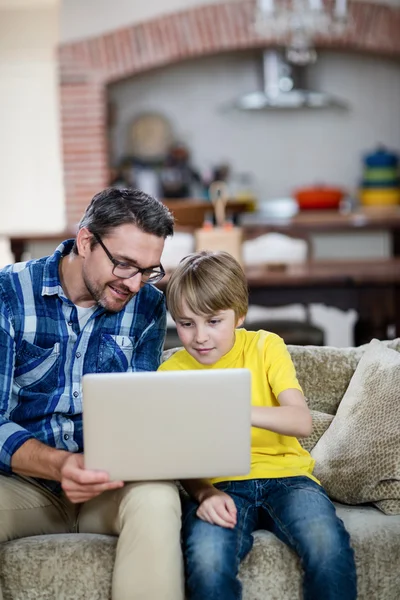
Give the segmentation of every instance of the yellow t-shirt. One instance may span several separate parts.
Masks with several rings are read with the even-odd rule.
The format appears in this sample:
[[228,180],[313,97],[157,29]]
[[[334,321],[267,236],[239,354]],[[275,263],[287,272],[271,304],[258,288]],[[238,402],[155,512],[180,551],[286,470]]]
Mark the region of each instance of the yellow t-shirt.
[[[302,391],[297,379],[294,366],[289,353],[283,340],[275,334],[261,330],[257,332],[237,329],[234,347],[212,366],[202,365],[185,350],[179,350],[158,368],[162,371],[237,368],[248,368],[252,374],[252,406],[274,407],[279,406],[277,398],[282,391],[292,388]],[[277,478],[306,475],[319,483],[312,473],[315,461],[306,450],[304,450],[296,438],[259,428],[251,427],[251,469],[249,475],[233,477],[223,476],[210,480],[214,483],[229,480],[239,480]]]

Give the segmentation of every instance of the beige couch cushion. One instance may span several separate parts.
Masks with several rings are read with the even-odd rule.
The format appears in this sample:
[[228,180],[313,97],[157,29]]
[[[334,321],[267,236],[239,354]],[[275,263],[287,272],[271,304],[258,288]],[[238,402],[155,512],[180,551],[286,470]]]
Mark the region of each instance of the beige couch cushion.
[[[368,344],[357,347],[339,348],[326,346],[322,347],[308,346],[287,346],[294,363],[298,377],[308,404],[311,409],[334,415],[344,395],[359,361],[369,345]],[[400,351],[400,338],[382,342],[385,346]]]
[[325,432],[328,428],[335,416],[315,410],[311,410],[312,422],[312,433],[306,438],[298,439],[303,448],[309,452],[311,452],[314,447]]
[[[89,534],[57,534],[31,537],[0,544],[0,578],[4,600],[111,600],[112,571],[114,564],[117,537]],[[357,600],[399,600],[399,575],[396,567],[400,560],[400,516],[386,516],[373,507],[351,507],[337,505],[337,512],[349,532],[356,559],[358,583]],[[243,600],[302,600],[302,574],[300,561],[294,552],[269,531],[257,531],[254,535],[254,547],[240,567],[240,578],[243,583]],[[155,570],[158,565],[149,565]]]
[[373,340],[361,358],[335,416],[331,424],[311,452],[316,461],[314,472],[331,497],[338,501],[353,504],[373,502],[386,514],[400,514],[400,354],[377,340]]

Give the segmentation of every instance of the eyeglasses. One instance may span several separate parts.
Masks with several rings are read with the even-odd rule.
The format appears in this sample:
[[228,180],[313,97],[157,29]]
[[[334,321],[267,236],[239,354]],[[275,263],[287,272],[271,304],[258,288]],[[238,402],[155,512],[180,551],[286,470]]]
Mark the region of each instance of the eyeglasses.
[[94,237],[100,245],[114,266],[112,272],[117,277],[123,279],[128,279],[140,273],[142,277],[141,278],[143,283],[151,283],[153,284],[158,282],[165,276],[165,272],[161,264],[156,268],[150,268],[144,269],[130,265],[129,263],[121,262],[114,258],[105,245],[98,234],[92,231]]

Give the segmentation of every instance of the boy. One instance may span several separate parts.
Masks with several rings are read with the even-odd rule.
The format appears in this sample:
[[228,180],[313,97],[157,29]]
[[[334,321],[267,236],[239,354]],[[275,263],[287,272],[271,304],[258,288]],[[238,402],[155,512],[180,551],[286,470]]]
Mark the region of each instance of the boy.
[[295,369],[283,340],[275,334],[264,331],[254,332],[236,328],[243,324],[248,307],[248,290],[244,272],[235,259],[226,252],[200,252],[186,256],[172,275],[167,288],[167,303],[184,349],[178,351],[160,366],[160,370],[240,368],[249,368],[252,374],[251,453],[251,471],[247,476],[221,477],[211,480],[188,480],[182,483],[191,498],[185,503],[182,530],[189,600],[237,600],[242,598],[242,588],[238,578],[239,563],[252,548],[254,530],[262,528],[271,530],[300,556],[304,572],[303,592],[305,600],[352,600],[356,598],[356,576],[353,551],[350,546],[349,536],[324,490],[312,474],[314,462],[308,452],[303,449],[296,438],[308,436],[312,428],[311,416],[295,374]]

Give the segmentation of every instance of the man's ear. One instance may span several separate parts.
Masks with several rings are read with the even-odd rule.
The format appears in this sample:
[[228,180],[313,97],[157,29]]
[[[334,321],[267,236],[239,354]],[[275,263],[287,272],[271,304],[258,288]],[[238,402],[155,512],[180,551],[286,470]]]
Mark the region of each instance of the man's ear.
[[85,226],[78,231],[76,239],[77,247],[79,256],[86,257],[91,251],[91,245],[92,235]]
[[237,322],[236,327],[238,327],[242,326],[245,320],[246,315],[245,315],[241,317],[240,317]]

